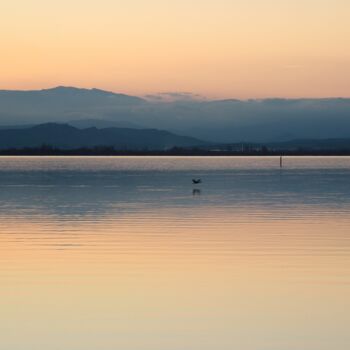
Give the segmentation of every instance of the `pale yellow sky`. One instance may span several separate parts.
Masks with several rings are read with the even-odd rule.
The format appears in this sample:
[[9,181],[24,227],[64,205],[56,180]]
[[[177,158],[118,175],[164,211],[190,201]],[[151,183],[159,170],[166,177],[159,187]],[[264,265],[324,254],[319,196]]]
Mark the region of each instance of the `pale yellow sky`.
[[2,0],[0,4],[0,42],[1,48],[0,89],[32,89],[63,85],[94,87],[138,95],[167,91],[189,91],[211,97],[233,97],[240,98],[282,96],[289,97],[301,97],[350,96],[350,0],[342,0],[171,0]]

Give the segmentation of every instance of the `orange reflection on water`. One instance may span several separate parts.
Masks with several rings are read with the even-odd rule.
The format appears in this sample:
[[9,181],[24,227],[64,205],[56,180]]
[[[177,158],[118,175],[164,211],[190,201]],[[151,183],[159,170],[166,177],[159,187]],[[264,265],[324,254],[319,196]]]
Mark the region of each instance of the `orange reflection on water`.
[[[4,217],[1,222],[0,249],[1,310],[0,323],[3,333],[1,342],[6,349],[36,348],[41,349],[199,349],[230,349],[254,350],[267,349],[331,349],[345,349],[350,340],[347,329],[350,319],[350,242],[348,232],[349,218],[343,214],[305,215],[296,207],[295,213],[287,218],[272,216],[261,208],[255,208],[250,211],[203,207],[186,211],[174,208],[149,210],[146,215],[138,213],[119,215],[108,214],[99,218],[70,219],[64,220],[54,216],[36,217]],[[21,337],[16,337],[17,329],[21,329]]]

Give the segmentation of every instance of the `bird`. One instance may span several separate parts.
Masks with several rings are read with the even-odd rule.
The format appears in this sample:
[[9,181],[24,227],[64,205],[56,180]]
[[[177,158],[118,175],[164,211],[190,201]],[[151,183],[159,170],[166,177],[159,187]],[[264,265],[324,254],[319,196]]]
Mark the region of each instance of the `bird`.
[[192,179],[192,183],[195,184],[200,184],[202,182],[201,179]]

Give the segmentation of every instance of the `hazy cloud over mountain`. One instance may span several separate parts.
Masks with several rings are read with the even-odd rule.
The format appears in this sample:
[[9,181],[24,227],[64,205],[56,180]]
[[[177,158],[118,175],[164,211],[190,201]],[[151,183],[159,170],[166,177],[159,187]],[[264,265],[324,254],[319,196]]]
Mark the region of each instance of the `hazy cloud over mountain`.
[[34,91],[0,91],[0,125],[30,124],[48,122],[67,122],[88,119],[90,124],[94,120],[123,123],[129,123],[139,127],[164,129],[199,138],[218,142],[263,141],[280,141],[301,138],[343,138],[350,137],[350,99],[299,99],[231,100],[204,100],[195,95],[184,93],[167,93],[150,97],[142,98],[120,94],[116,94],[96,89],[83,89],[59,87],[53,89]]
[[189,92],[162,92],[164,93],[160,93],[151,95],[146,95],[145,98],[150,101],[154,101],[158,102],[162,101],[163,102],[187,101],[195,101],[206,100],[206,98],[200,95],[191,93]]

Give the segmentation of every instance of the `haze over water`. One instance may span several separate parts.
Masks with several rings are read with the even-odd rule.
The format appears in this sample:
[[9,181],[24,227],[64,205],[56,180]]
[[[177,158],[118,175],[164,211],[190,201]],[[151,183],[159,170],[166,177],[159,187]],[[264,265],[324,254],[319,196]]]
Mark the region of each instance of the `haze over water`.
[[[52,157],[2,157],[0,163],[0,348],[8,350],[115,350],[210,350],[348,350],[350,342],[349,326],[350,320],[350,157],[323,157],[285,158],[283,170],[279,168],[279,159],[272,157]],[[193,177],[201,178],[204,184],[193,186],[190,182]]]

